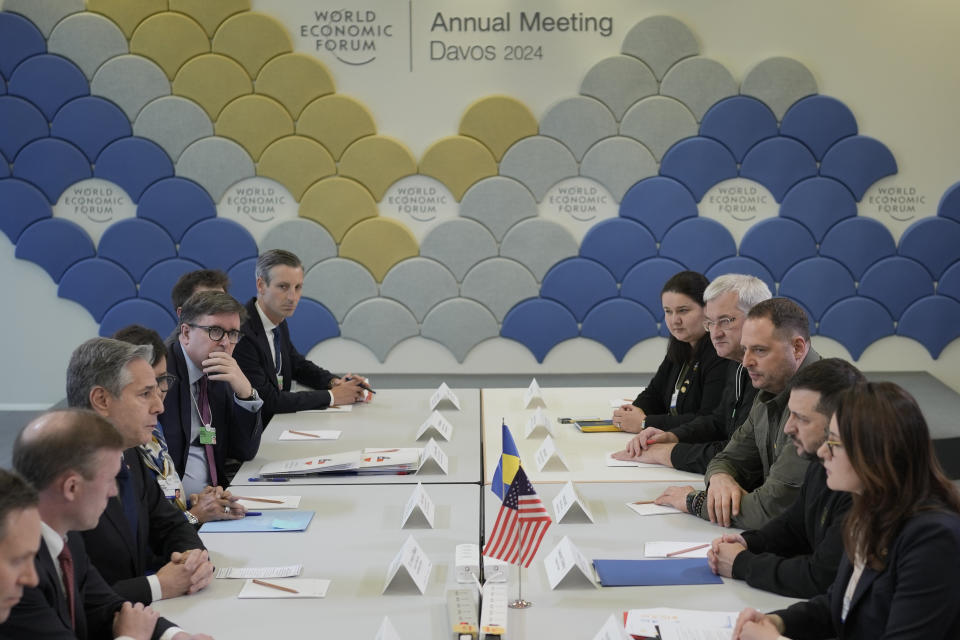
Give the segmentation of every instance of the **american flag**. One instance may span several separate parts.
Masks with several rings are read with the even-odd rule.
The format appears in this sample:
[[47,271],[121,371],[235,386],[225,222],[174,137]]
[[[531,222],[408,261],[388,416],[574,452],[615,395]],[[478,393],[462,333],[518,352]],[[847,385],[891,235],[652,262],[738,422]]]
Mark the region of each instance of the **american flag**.
[[489,538],[483,552],[484,555],[511,563],[529,567],[552,520],[521,466],[517,472],[505,496]]

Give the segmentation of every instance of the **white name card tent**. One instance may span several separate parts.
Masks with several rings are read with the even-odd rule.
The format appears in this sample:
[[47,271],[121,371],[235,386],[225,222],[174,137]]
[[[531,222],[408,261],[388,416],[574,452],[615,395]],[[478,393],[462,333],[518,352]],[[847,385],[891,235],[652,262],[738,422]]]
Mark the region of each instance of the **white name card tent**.
[[401,637],[387,616],[385,616],[373,640],[401,640]]
[[406,504],[401,520],[401,529],[409,525],[413,526],[422,527],[425,525],[430,528],[434,528],[435,504],[427,493],[422,484],[418,483]]
[[406,584],[413,584],[421,595],[425,592],[432,569],[432,563],[412,536],[409,536],[406,540],[398,553],[394,558],[388,568],[382,593],[386,593],[389,587],[398,590]]
[[627,633],[625,628],[617,619],[617,615],[611,614],[607,619],[603,626],[594,637],[593,640],[632,640],[632,637]]
[[573,543],[568,536],[564,537],[544,559],[550,589],[554,589],[562,583],[569,584],[585,580],[595,587],[600,588],[591,564]]
[[569,521],[586,518],[589,522],[594,523],[594,517],[586,503],[580,495],[572,481],[568,481],[561,491],[557,494],[553,500],[553,507],[555,515],[555,521],[559,523],[569,516]]
[[435,409],[428,418],[422,424],[417,432],[415,439],[420,440],[428,431],[432,430],[445,441],[449,441],[452,435],[453,425],[441,414]]
[[528,419],[525,430],[525,437],[530,438],[535,432],[544,431],[549,435],[554,435],[552,419],[538,407]]
[[459,400],[455,393],[443,382],[439,387],[432,395],[429,402],[429,408],[431,411],[437,408],[442,402],[447,401],[457,410],[461,409]]
[[548,435],[535,454],[535,460],[538,471],[551,470],[568,470],[569,468],[565,459],[556,447],[556,444],[552,437]]
[[448,473],[448,458],[446,454],[432,437],[424,448],[420,461],[420,466],[417,473],[433,466],[445,475]]
[[523,402],[524,408],[543,407],[547,407],[543,397],[542,392],[535,378],[534,377],[530,385],[524,393]]

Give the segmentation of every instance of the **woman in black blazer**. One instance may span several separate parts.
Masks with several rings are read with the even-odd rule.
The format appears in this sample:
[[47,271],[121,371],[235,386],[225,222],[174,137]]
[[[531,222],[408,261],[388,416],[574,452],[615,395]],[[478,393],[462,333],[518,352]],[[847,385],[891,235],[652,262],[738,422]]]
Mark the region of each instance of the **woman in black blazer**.
[[960,494],[942,472],[933,451],[927,426],[918,405],[908,393],[893,383],[865,383],[845,392],[830,424],[828,439],[818,452],[826,469],[828,486],[835,491],[849,491],[853,500],[844,528],[845,555],[829,593],[766,616],[750,608],[742,612],[733,635],[734,640],[774,640],[785,637],[795,640],[829,638],[844,640],[956,640],[960,635]]
[[626,404],[614,411],[613,422],[624,431],[638,433],[646,427],[656,427],[666,431],[690,421],[696,416],[710,414],[719,403],[722,395],[728,361],[718,356],[704,326],[703,293],[709,282],[702,274],[691,271],[683,271],[670,278],[661,289],[661,300],[664,311],[664,322],[671,333],[666,356],[648,385],[631,404]]

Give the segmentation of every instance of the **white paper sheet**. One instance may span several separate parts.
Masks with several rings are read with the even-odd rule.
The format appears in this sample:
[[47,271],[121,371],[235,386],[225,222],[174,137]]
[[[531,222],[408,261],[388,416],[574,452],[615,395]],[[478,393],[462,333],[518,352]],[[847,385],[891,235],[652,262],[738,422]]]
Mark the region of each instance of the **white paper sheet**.
[[302,570],[301,564],[278,567],[221,567],[216,570],[215,578],[222,579],[285,578],[298,576]]
[[329,440],[335,440],[340,438],[342,431],[338,430],[317,430],[285,429],[277,439],[281,441],[296,441]]
[[276,578],[264,581],[294,590],[298,593],[293,593],[257,584],[249,579],[238,595],[238,599],[287,599],[310,598],[321,598],[325,597],[331,581],[326,579],[302,578]]
[[634,502],[626,502],[626,506],[638,514],[642,516],[657,515],[674,514],[683,512],[670,506],[666,506],[653,504],[637,504]]

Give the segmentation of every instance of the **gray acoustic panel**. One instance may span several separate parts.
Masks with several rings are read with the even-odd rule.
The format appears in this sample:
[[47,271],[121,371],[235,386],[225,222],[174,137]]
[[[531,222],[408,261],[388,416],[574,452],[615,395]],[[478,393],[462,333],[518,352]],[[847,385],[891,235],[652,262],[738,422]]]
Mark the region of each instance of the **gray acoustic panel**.
[[669,68],[682,59],[700,54],[700,48],[695,36],[686,25],[677,19],[670,16],[653,16],[637,23],[625,36],[621,51],[625,54],[638,58],[648,65],[657,78],[662,78]]
[[592,147],[583,158],[580,169],[581,176],[592,178],[601,184],[609,191],[616,201],[620,202],[627,190],[638,181],[658,173],[658,163],[647,147],[631,138],[619,136],[602,140]]
[[816,94],[818,90],[817,82],[810,70],[797,60],[785,57],[772,57],[761,62],[748,72],[741,85],[741,94],[757,98],[769,106],[779,122],[792,104],[803,97]]
[[531,271],[538,282],[542,280],[547,271],[558,261],[577,254],[578,246],[574,237],[567,229],[556,223],[544,219],[536,218],[520,222],[507,233],[501,245],[500,254],[523,264]]
[[500,174],[514,178],[529,188],[538,202],[542,199],[551,186],[564,179],[578,175],[577,161],[570,150],[558,141],[544,136],[532,136],[519,141],[508,149],[501,160],[500,167]]
[[422,256],[434,259],[447,267],[458,281],[462,280],[469,269],[482,260],[497,255],[497,242],[488,230],[481,224],[472,220],[462,218],[445,221],[430,231],[421,244],[420,251]]
[[197,104],[189,99],[178,96],[164,96],[147,103],[140,111],[133,125],[134,135],[150,139],[162,147],[175,163],[187,146],[199,139],[213,136],[214,132],[213,124],[204,110]]
[[577,160],[581,159],[586,151],[599,140],[617,134],[617,124],[613,114],[608,107],[598,100],[584,96],[578,96],[565,99],[552,106],[542,117],[540,123],[540,134],[559,140],[571,151]]
[[321,262],[307,270],[304,281],[303,294],[321,303],[331,311],[338,321],[342,322],[349,311],[360,302],[378,295],[377,283],[370,272],[358,262],[343,258],[332,258]]
[[390,351],[401,341],[419,334],[417,321],[408,309],[396,301],[383,298],[375,298],[361,302],[348,312],[341,325],[341,336],[361,343],[368,347],[381,362],[385,361]]
[[78,12],[84,11],[85,5],[84,0],[6,0],[3,4],[2,10],[18,13],[31,20],[44,37],[48,37],[57,24],[65,17]]
[[528,188],[516,180],[502,176],[494,176],[479,181],[469,188],[460,201],[460,216],[467,218],[471,218],[483,224],[499,242],[507,230],[522,219],[536,216],[538,212],[536,200]]
[[137,55],[127,54],[112,58],[99,67],[91,82],[91,93],[109,99],[118,105],[132,122],[144,105],[161,96],[169,95],[171,91],[169,80],[161,68],[149,59]]
[[492,312],[496,319],[501,322],[508,311],[517,303],[525,299],[535,297],[539,294],[539,287],[535,278],[528,268],[518,262],[507,258],[495,257],[483,261],[474,266],[466,275],[461,286],[461,296],[476,300]]
[[683,104],[675,99],[663,96],[653,96],[642,100],[633,105],[625,115],[620,124],[620,134],[640,141],[650,150],[658,162],[673,144],[685,138],[697,135],[698,127],[696,119],[691,111]]
[[382,296],[394,299],[403,304],[412,312],[418,321],[422,322],[429,311],[441,301],[456,297],[459,291],[456,279],[444,265],[431,259],[416,256],[402,261],[392,267],[382,281],[380,292]]
[[313,220],[302,218],[298,218],[282,222],[273,227],[263,236],[259,247],[261,251],[272,249],[284,249],[297,255],[303,264],[305,272],[309,271],[314,265],[324,260],[337,256],[337,245],[327,230],[321,225]]
[[48,52],[58,54],[71,60],[80,68],[88,79],[92,79],[97,69],[108,59],[129,53],[128,41],[119,27],[109,19],[97,13],[85,12],[68,16],[56,25],[48,39]]
[[192,143],[182,152],[175,165],[176,175],[191,179],[205,188],[215,203],[219,203],[227,188],[239,181],[255,175],[254,163],[245,149],[231,140],[215,136],[211,136]]
[[637,101],[645,97],[658,94],[659,88],[658,80],[648,66],[634,57],[621,55],[604,59],[593,66],[586,74],[580,88],[580,93],[597,99],[605,104],[619,121],[630,106]]
[[676,98],[687,106],[699,122],[710,107],[720,100],[738,94],[738,86],[731,73],[721,63],[708,58],[696,57],[684,60],[673,66],[664,77],[661,84],[661,94]]
[[491,313],[477,302],[463,298],[457,298],[439,303],[424,319],[421,333],[425,337],[441,343],[453,353],[458,362],[462,363],[470,351],[478,344],[499,334],[498,322]]

